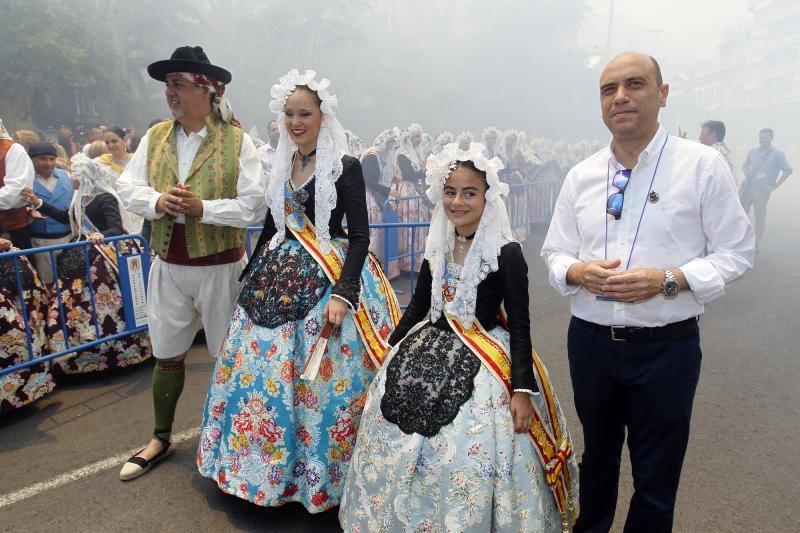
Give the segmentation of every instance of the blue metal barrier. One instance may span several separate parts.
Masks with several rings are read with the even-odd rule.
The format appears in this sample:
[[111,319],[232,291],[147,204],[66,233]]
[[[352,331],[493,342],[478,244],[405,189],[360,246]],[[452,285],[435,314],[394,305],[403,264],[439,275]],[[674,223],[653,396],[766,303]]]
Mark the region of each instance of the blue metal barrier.
[[[148,325],[129,328],[132,311],[128,312],[131,299],[130,291],[125,295],[127,287],[122,278],[122,274],[128,266],[119,260],[134,255],[142,257],[140,265],[145,284],[150,265],[148,245],[144,238],[138,234],[104,238],[103,243],[112,243],[115,251],[120,269],[120,289],[123,293],[123,300],[126,304],[126,331],[72,346],[70,344],[61,292],[58,288],[58,266],[55,256],[57,252],[74,248],[83,248],[87,283],[91,304],[92,317],[96,335],[100,336],[100,327],[98,322],[94,291],[91,281],[91,266],[89,258],[89,248],[95,245],[93,241],[79,241],[71,243],[0,253],[0,261],[9,260],[13,261],[15,271],[17,295],[25,328],[28,352],[32,359],[12,366],[0,369],[0,376],[17,371],[79,351],[86,350],[98,345],[148,330]],[[58,302],[59,324],[64,337],[66,349],[33,359],[32,337],[27,309],[25,304],[19,256],[34,256],[40,253],[49,253],[55,283],[53,287]],[[121,254],[118,243],[124,240],[135,240],[139,242],[142,250],[140,254]]]

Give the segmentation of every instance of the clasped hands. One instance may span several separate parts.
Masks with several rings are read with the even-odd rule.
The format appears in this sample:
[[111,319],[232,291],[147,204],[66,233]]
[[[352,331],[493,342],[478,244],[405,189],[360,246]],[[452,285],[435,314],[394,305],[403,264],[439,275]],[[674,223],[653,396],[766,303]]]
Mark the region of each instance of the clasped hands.
[[156,213],[164,213],[174,216],[182,215],[201,218],[203,214],[203,204],[201,199],[191,191],[191,186],[182,184],[178,184],[167,193],[162,194],[157,201],[155,208]]
[[632,303],[646,300],[660,293],[665,279],[664,269],[638,268],[620,272],[615,270],[621,263],[620,259],[600,260],[573,264],[567,272],[567,283],[580,285],[587,289],[592,294],[614,299],[621,302]]

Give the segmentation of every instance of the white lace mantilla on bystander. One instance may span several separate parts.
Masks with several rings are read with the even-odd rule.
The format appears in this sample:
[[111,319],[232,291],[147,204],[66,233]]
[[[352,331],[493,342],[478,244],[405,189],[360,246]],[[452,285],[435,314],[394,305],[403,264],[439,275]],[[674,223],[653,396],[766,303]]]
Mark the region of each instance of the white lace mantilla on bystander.
[[[474,319],[478,286],[489,274],[498,270],[498,257],[503,246],[514,239],[503,197],[509,194],[509,185],[500,181],[498,173],[504,167],[498,156],[488,160],[484,155],[485,147],[479,143],[471,143],[468,150],[460,150],[456,142],[445,146],[440,153],[428,156],[426,173],[427,196],[435,206],[426,243],[425,258],[429,262],[432,274],[432,285],[431,320],[435,321],[441,316],[443,309],[469,327]],[[443,205],[443,195],[445,182],[459,161],[470,161],[479,169],[486,172],[489,188],[486,193],[486,204],[476,233],[463,264],[454,299],[445,303],[441,289],[444,277],[445,260],[454,247],[455,227],[447,217]]]
[[301,75],[297,69],[293,69],[279,79],[279,83],[273,86],[270,93],[273,99],[268,106],[275,113],[280,136],[272,168],[271,178],[266,199],[277,230],[269,245],[269,249],[274,249],[283,242],[285,235],[284,191],[287,183],[291,178],[292,157],[298,147],[290,140],[285,123],[284,107],[289,96],[300,86],[306,86],[317,93],[321,101],[320,107],[323,115],[316,148],[316,160],[314,176],[315,204],[314,208],[316,235],[322,252],[330,252],[330,242],[329,221],[331,212],[335,207],[337,199],[335,184],[343,172],[342,158],[347,151],[347,141],[344,129],[334,114],[338,102],[337,97],[328,91],[330,84],[328,79],[315,80],[315,71],[308,70]]

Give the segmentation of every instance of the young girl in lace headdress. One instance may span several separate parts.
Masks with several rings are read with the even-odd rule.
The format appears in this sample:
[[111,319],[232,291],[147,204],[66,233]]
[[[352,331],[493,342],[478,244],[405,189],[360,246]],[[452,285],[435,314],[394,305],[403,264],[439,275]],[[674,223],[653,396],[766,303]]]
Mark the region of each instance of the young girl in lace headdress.
[[453,142],[427,160],[427,194],[435,206],[422,269],[411,302],[388,343],[393,346],[369,390],[339,514],[341,526],[348,532],[399,531],[560,531],[570,528],[577,488],[568,430],[543,366],[531,349],[527,268],[520,244],[513,239],[503,198],[509,186],[499,181],[500,160],[483,156],[484,146],[473,142],[466,151]]
[[[267,194],[268,212],[256,249],[242,275],[242,286],[211,382],[204,412],[197,462],[200,473],[216,481],[221,490],[263,506],[278,506],[295,500],[310,512],[317,513],[338,505],[367,388],[381,362],[389,334],[400,317],[396,299],[376,260],[368,255],[369,235],[363,175],[359,161],[347,155],[346,133],[335,116],[336,97],[328,92],[329,80],[316,80],[314,71],[289,71],[272,90],[271,110],[276,113],[280,135]],[[346,215],[347,231],[342,226]]]

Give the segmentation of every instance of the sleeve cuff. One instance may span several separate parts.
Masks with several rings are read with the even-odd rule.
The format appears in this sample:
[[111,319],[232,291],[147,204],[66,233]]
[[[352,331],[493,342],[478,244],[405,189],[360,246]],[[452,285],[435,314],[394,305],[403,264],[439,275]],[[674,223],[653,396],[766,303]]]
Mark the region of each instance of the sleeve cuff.
[[213,215],[213,211],[210,207],[210,200],[202,200],[203,207],[203,211],[200,222],[204,224],[212,224]]
[[330,295],[336,297],[344,301],[349,305],[351,309],[355,311],[357,302],[359,301],[360,289],[360,282],[359,278],[354,280],[348,280],[344,281],[340,280],[333,288]]
[[352,311],[355,311],[355,307],[351,301],[344,297],[340,295],[336,294],[331,294],[331,297],[333,297],[345,302]]
[[701,258],[696,258],[679,267],[683,273],[692,292],[696,301],[700,304],[704,304],[724,295],[725,293],[725,284],[724,280],[712,263],[705,259]]
[[567,282],[567,273],[570,267],[575,264],[582,262],[578,259],[573,257],[559,257],[551,266],[549,274],[549,279],[551,286],[557,290],[557,292],[563,296],[569,296],[578,293],[581,288],[579,285],[569,285]]
[[512,389],[514,393],[521,392],[529,394],[531,396],[535,396],[541,393],[538,391],[534,391],[530,389],[520,388],[516,389]]
[[155,207],[158,201],[162,194],[157,192],[152,195],[150,202],[148,206],[147,211],[145,218],[150,219],[159,219],[163,217],[164,213],[157,213]]

